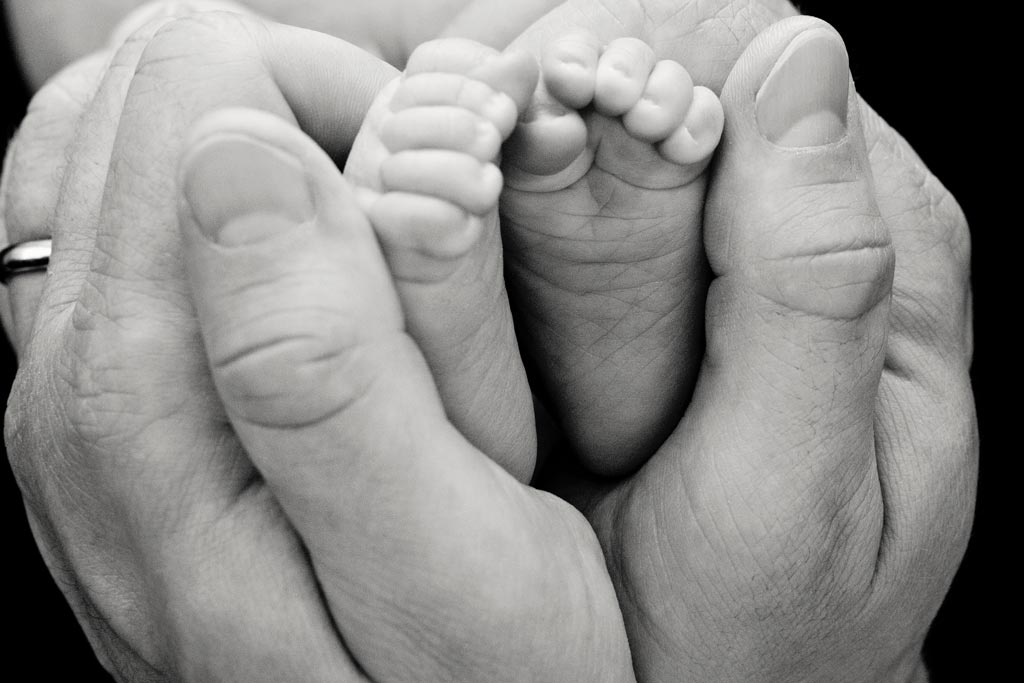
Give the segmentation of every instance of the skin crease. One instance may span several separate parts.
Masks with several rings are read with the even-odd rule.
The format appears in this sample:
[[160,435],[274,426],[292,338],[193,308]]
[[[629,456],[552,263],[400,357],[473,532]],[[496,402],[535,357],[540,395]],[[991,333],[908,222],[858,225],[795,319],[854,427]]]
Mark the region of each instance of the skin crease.
[[[866,126],[870,134],[876,135],[882,146],[872,145],[873,154],[885,156],[886,150],[895,149],[905,155],[908,151],[899,140],[894,138],[876,119],[867,114]],[[899,197],[900,181],[892,176],[887,178],[877,179],[880,187],[881,198],[880,202],[883,206],[883,213],[892,214],[899,214],[900,202]],[[895,330],[897,335],[906,333],[898,324]],[[904,240],[908,239],[909,232],[905,231],[900,233]],[[898,386],[893,386],[892,390],[898,393],[903,390]],[[947,219],[950,224],[957,222],[955,216]],[[961,490],[960,495],[968,498],[969,494]],[[904,242],[904,246],[915,246],[912,242]],[[947,203],[945,216],[949,216],[949,208]],[[950,572],[948,568],[936,571]],[[890,209],[884,209],[887,202]],[[970,479],[969,471],[965,479]],[[898,355],[894,360],[899,361]]]

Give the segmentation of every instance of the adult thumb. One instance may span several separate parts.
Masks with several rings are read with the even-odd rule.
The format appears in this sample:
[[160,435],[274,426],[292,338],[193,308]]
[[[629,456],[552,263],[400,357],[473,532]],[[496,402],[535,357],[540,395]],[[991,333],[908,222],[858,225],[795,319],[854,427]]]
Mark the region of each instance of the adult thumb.
[[[324,151],[290,123],[252,110],[226,110],[207,116],[194,127],[182,161],[180,213],[190,282],[213,378],[238,437],[305,545],[341,635],[359,664],[373,680],[487,680],[493,671],[546,671],[586,666],[613,649],[590,633],[570,639],[572,646],[536,645],[538,636],[523,624],[563,624],[581,609],[579,599],[600,595],[604,611],[618,612],[609,581],[585,592],[570,593],[548,578],[553,565],[593,576],[604,564],[578,513],[523,486],[466,441],[448,421],[426,363],[404,329],[399,301],[373,232],[350,187]],[[566,676],[535,673],[527,679],[570,680]]]
[[874,411],[885,354],[894,256],[888,229],[879,212],[845,46],[833,28],[817,20],[801,17],[781,21],[757,37],[741,58],[721,94],[727,121],[720,158],[711,181],[705,221],[705,244],[714,275],[707,304],[707,351],[689,421],[689,453],[704,453],[731,476],[714,490],[732,500],[737,508],[759,510],[777,530],[807,539],[807,553],[821,553],[820,542],[841,519],[853,524],[840,539],[870,577],[876,555],[864,547],[877,540],[883,516],[874,452]]

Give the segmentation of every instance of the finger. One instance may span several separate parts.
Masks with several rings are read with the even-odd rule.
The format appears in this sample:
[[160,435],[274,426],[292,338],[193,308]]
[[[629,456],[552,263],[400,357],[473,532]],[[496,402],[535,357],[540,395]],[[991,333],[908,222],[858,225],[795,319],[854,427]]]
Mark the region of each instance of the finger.
[[[250,501],[263,490],[223,429],[221,410],[206,392],[207,367],[196,362],[192,299],[182,285],[183,266],[178,238],[174,174],[181,133],[204,112],[236,103],[271,111],[302,126],[332,152],[343,155],[376,89],[395,73],[356,49],[318,34],[258,24],[236,15],[214,13],[168,23],[148,45],[135,73],[120,124],[100,215],[92,268],[72,313],[71,368],[85,398],[75,414],[124,415],[131,434],[102,435],[106,450],[87,454],[90,470],[121,508],[133,511],[123,521],[146,561],[163,563],[160,603],[190,606],[157,619],[197,653],[199,665],[215,667],[264,646],[273,662],[295,663],[288,645],[298,638],[317,652],[324,651],[323,615],[309,608],[310,577],[302,575],[295,548],[269,548],[286,544],[281,521]],[[484,566],[463,565],[466,549],[459,549],[457,567],[445,566],[431,577],[442,585],[425,612],[412,620],[396,617],[413,641],[427,647],[438,638],[419,629],[448,607],[449,581],[470,571],[485,600],[507,598],[545,613],[545,623],[559,623],[580,608],[555,596],[521,595],[524,587],[544,584],[536,575],[490,583],[500,572],[485,559]],[[465,605],[440,651],[450,651],[472,635],[479,640],[480,662],[498,652],[496,632],[469,634],[479,614],[501,613],[503,608]],[[585,527],[567,511],[571,521],[552,548],[552,562],[578,567],[579,539],[589,539]],[[276,574],[294,578],[301,599],[282,605],[286,592],[277,591],[257,603],[238,595],[272,583]],[[589,662],[623,650],[588,632],[582,638],[580,659]],[[405,593],[371,571],[380,601],[413,595],[410,572],[397,565],[392,571],[406,576]],[[215,652],[213,646],[224,618],[257,625]],[[243,559],[255,552],[270,559],[242,567],[235,562],[210,566],[202,560],[220,543],[219,557]],[[602,635],[618,613],[611,591],[599,586]],[[234,523],[256,529],[261,521],[274,532],[263,539],[225,536]],[[408,547],[418,548],[418,520],[428,517],[421,508],[397,528],[409,530]],[[600,578],[603,564],[590,546],[583,571]],[[225,597],[208,604],[193,601],[197,586]],[[196,437],[196,447],[182,451],[184,425]],[[511,510],[495,524],[521,529]],[[338,544],[325,544],[318,557],[334,560]],[[254,658],[234,674],[244,678],[263,658]],[[436,679],[454,662],[438,654]],[[373,650],[380,660],[394,660],[393,653]],[[395,641],[369,638],[368,648]],[[341,591],[352,582],[327,581]],[[529,521],[534,525],[547,514],[534,514]],[[337,616],[344,617],[362,608],[358,605]],[[468,540],[460,536],[440,549]],[[501,637],[514,630],[506,623]],[[313,657],[303,670],[321,661]]]
[[[56,441],[55,454],[74,448],[74,463],[58,463],[66,478],[128,515],[72,513],[87,529],[61,522],[66,546],[74,549],[77,562],[115,576],[132,570],[149,577],[136,563],[161,567],[159,587],[142,588],[132,576],[114,588],[87,586],[84,591],[103,594],[108,602],[96,610],[105,617],[124,615],[124,606],[108,604],[119,595],[139,595],[132,619],[118,619],[113,628],[152,658],[198,668],[183,678],[243,678],[249,680],[351,680],[359,678],[337,637],[304,552],[224,424],[223,412],[209,385],[208,370],[197,352],[193,308],[185,292],[177,230],[174,172],[183,135],[193,116],[226,102],[245,102],[293,114],[281,90],[298,99],[293,111],[340,152],[361,118],[359,92],[372,97],[380,71],[365,54],[324,36],[308,39],[306,33],[277,39],[273,28],[250,24],[239,15],[217,13],[166,22],[144,46],[138,64],[125,68],[130,83],[107,157],[106,180],[99,193],[82,192],[88,202],[80,215],[68,201],[67,235],[81,235],[82,249],[61,250],[69,277],[58,287],[46,287],[47,304],[55,308],[74,302],[34,346],[54,357],[40,361],[63,391],[50,396],[51,384],[25,379],[26,405],[46,405],[43,400],[60,403],[76,433],[24,437]],[[123,546],[131,538],[123,554],[98,557],[73,542],[76,534]],[[72,255],[88,258],[90,282],[73,287]],[[71,221],[88,218],[88,207],[95,207],[95,218],[78,233]],[[36,441],[19,449],[26,454],[40,451]],[[256,35],[267,39],[266,54],[257,47]],[[46,508],[53,509],[59,496],[48,493]],[[217,596],[209,601],[196,601],[198,595]],[[233,637],[224,642],[225,623]],[[323,64],[338,65],[326,74]],[[283,63],[275,72],[265,65]]]
[[[121,394],[148,396],[153,386],[167,387],[162,403],[184,402],[202,423],[217,422],[217,414],[203,414],[190,387],[205,385],[205,369],[195,356],[192,304],[184,283],[177,219],[175,172],[185,132],[190,123],[208,110],[239,103],[275,112],[321,134],[332,149],[342,150],[369,104],[359,97],[361,89],[370,91],[393,71],[346,43],[306,31],[262,24],[237,14],[207,13],[167,22],[146,45],[133,76],[120,122],[101,204],[97,206],[95,246],[88,247],[89,268],[79,289],[53,290],[55,307],[63,301],[75,302],[68,316],[76,335],[74,354],[87,366],[102,365],[93,371],[111,374],[107,349],[117,349],[116,367],[132,368]],[[211,464],[207,450],[197,449],[169,460],[161,482],[153,481],[126,490],[135,509],[147,510],[170,482],[182,480],[203,489],[210,498],[232,498],[248,484],[245,472],[230,462]],[[223,474],[197,484],[192,482],[194,472],[215,468]],[[154,510],[155,519],[138,518],[138,523],[167,525],[163,510]],[[348,98],[335,95],[338,89],[347,89]],[[125,475],[115,470],[109,476],[118,480]],[[166,351],[154,358],[155,347]],[[182,358],[196,361],[183,366]],[[323,64],[339,66],[325,71]]]
[[204,3],[158,2],[146,5],[123,22],[120,28],[124,33],[113,54],[102,58],[104,73],[91,99],[78,120],[74,139],[63,153],[67,164],[51,226],[53,253],[48,271],[48,292],[45,296],[43,322],[57,326],[66,323],[66,311],[77,301],[93,256],[105,187],[126,98],[142,54],[155,34],[165,25]]
[[[806,568],[825,553],[847,571],[870,577],[874,567],[882,510],[874,445],[874,415],[885,348],[894,257],[889,234],[875,201],[869,164],[843,43],[831,28],[815,20],[801,18],[783,21],[755,40],[741,58],[722,94],[726,112],[726,141],[713,180],[705,215],[705,242],[714,277],[707,303],[707,352],[693,406],[699,406],[676,434],[675,448],[692,439],[680,469],[703,472],[710,457],[725,474],[707,486],[733,509],[757,511],[772,527],[796,533],[790,559]],[[769,534],[750,554],[763,562],[777,554],[776,536]],[[844,534],[825,545],[837,528]]]
[[[4,219],[6,212],[5,206],[6,188],[9,181],[8,169],[13,145],[9,143],[5,151],[2,173],[0,177],[0,244],[7,245],[11,244],[7,231]],[[9,293],[6,291],[0,294],[0,319],[4,332],[12,346],[16,346],[13,318]]]
[[[284,121],[255,111],[227,110],[200,121],[182,163],[182,219],[190,278],[213,375],[237,433],[308,548],[341,632],[357,660],[374,680],[483,680],[486,672],[516,670],[529,680],[577,680],[567,673],[613,654],[619,667],[629,665],[621,643],[606,652],[596,651],[589,637],[552,652],[536,648],[522,659],[524,639],[511,625],[557,623],[575,605],[536,580],[534,561],[545,555],[575,584],[578,559],[561,565],[563,552],[579,553],[578,542],[551,528],[551,515],[560,520],[567,508],[557,506],[540,516],[533,496],[460,436],[448,422],[424,359],[403,329],[399,301],[370,224],[337,169],[315,144]],[[600,580],[593,589],[601,624],[613,598]],[[453,592],[474,595],[471,601],[452,600]]]
[[[142,51],[160,27],[175,18],[201,9],[233,7],[232,3],[198,0],[191,2],[155,2],[142,6],[122,21],[111,44],[113,52],[101,52],[83,59],[56,75],[36,96],[22,129],[23,162],[7,172],[16,179],[12,192],[13,222],[30,227],[27,239],[52,236],[54,252],[49,269],[49,285],[60,294],[49,297],[63,308],[76,298],[82,275],[91,257],[96,222],[110,156],[127,90]],[[46,277],[39,273],[18,278],[11,289],[13,316],[19,320],[21,347],[37,315]],[[43,319],[50,321],[60,318],[59,310],[51,305]]]
[[[2,222],[6,234],[5,245],[51,237],[55,211],[68,163],[68,150],[75,136],[82,115],[94,93],[104,70],[107,56],[97,55],[75,63],[57,75],[33,97],[26,116],[7,152],[0,191]],[[45,278],[43,272],[15,276],[6,287],[5,297],[9,297],[11,317],[9,331],[14,347],[19,353],[23,350],[34,321]]]
[[[923,595],[943,596],[964,552],[971,530],[978,473],[978,433],[969,371],[973,352],[971,335],[970,240],[966,218],[954,199],[901,137],[865,105],[864,112],[873,165],[882,170],[875,175],[880,208],[891,228],[897,258],[888,347],[880,392],[878,431],[879,475],[886,494],[886,531],[882,538],[881,567],[918,566],[928,571],[886,571],[901,582],[891,588]],[[926,625],[932,614],[921,615]]]
[[[178,236],[167,228],[174,224],[174,174],[157,170],[174,168],[178,151],[175,144],[189,124],[203,113],[222,106],[246,105],[271,111],[296,121],[332,154],[344,156],[377,89],[393,75],[393,69],[351,45],[317,33],[267,24],[232,13],[205,13],[170,22],[150,41],[136,70],[128,96],[129,108],[122,120],[99,223],[96,258],[91,262],[94,278],[135,282],[143,291],[132,291],[132,296],[166,296],[166,282],[180,280]],[[93,282],[99,292],[108,288],[104,283]],[[176,107],[165,106],[170,99],[176,102]]]

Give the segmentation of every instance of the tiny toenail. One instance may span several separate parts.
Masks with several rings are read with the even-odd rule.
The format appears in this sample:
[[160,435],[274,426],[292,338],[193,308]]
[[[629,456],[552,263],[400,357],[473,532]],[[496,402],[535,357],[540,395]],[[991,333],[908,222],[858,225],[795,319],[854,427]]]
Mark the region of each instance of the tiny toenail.
[[631,69],[625,65],[620,63],[616,63],[611,65],[612,69],[617,72],[628,78],[632,76]]

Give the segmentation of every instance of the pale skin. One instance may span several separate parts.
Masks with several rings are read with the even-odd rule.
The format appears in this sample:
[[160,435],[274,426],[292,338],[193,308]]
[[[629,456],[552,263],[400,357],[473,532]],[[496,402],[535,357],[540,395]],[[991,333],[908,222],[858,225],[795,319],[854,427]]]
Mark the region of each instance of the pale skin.
[[[598,473],[612,475],[633,471],[663,443],[679,420],[693,387],[702,347],[702,304],[708,276],[698,238],[704,183],[700,173],[721,132],[721,113],[712,91],[694,85],[684,67],[671,60],[657,60],[652,47],[633,37],[612,39],[606,49],[594,33],[580,29],[542,45],[542,95],[531,106],[545,113],[520,128],[508,153],[509,190],[504,199],[506,260],[519,316],[531,323],[522,327],[527,352],[544,368],[541,384],[549,404],[579,457]],[[478,373],[460,372],[457,384],[440,379],[442,392],[458,426],[521,479],[529,480],[535,468],[533,409],[524,399],[525,379],[508,315],[493,315],[487,326],[468,320],[447,328],[448,316],[431,315],[430,298],[406,293],[406,308],[420,312],[409,323],[424,330],[416,335],[441,379],[452,376],[455,366],[478,365]],[[404,64],[413,47],[432,34],[468,35],[501,46],[517,35],[507,29],[482,31],[482,27],[524,26],[557,2],[542,0],[521,3],[459,0],[403,4],[401,13],[387,3],[341,3],[330,12],[318,3],[251,3],[255,10],[285,22],[328,31],[396,64]],[[30,76],[45,68],[32,59],[62,59],[100,41],[115,18],[134,10],[129,26],[166,11],[122,1],[95,8],[73,3],[60,15],[74,24],[74,30],[54,30],[50,12],[37,3],[12,3],[13,21],[34,42],[27,65]],[[494,312],[506,310],[504,286],[493,277],[502,270],[490,268],[490,286],[457,305]],[[653,147],[665,154],[692,157],[657,168],[642,163]],[[660,122],[643,103],[672,101]],[[596,109],[587,126],[575,111],[591,105]],[[567,109],[551,117],[547,100]],[[624,166],[615,160],[638,154],[640,158]],[[679,114],[691,116],[685,125],[676,125]],[[682,167],[690,176],[672,173]]]
[[385,88],[370,111],[346,165],[346,175],[357,187],[366,213],[380,241],[402,303],[406,328],[428,360],[449,417],[463,435],[518,479],[528,483],[534,472],[536,449],[533,403],[518,349],[504,283],[497,204],[504,182],[498,166],[501,145],[512,133],[537,84],[538,72],[534,57],[522,52],[505,56],[476,42],[449,39],[430,42],[414,52],[404,75]]
[[[605,645],[628,633],[632,664],[643,681],[688,674],[716,681],[800,675],[816,679],[906,680],[922,675],[917,652],[963,547],[972,499],[974,440],[965,369],[971,352],[966,313],[966,232],[954,204],[934,182],[920,183],[919,162],[875,117],[851,115],[848,136],[815,152],[793,154],[761,141],[751,104],[767,71],[806,25],[790,23],[760,37],[723,93],[728,133],[744,153],[723,158],[717,206],[745,196],[749,215],[711,214],[737,251],[706,245],[716,278],[708,304],[710,349],[684,427],[688,439],[670,440],[636,476],[584,508],[604,551],[624,619],[604,618],[599,640],[560,625],[544,640],[561,653],[599,649],[610,672],[623,648]],[[271,26],[275,41],[253,43],[253,33],[212,18],[174,24],[154,39],[141,37],[115,63],[143,59],[142,69],[117,69],[94,98],[87,65],[40,98],[7,167],[5,222],[11,240],[28,239],[47,214],[59,242],[84,249],[63,252],[41,304],[29,279],[15,284],[12,334],[25,358],[14,405],[59,405],[72,417],[122,415],[129,423],[79,422],[103,437],[103,450],[33,422],[38,412],[9,414],[8,441],[43,549],[70,596],[101,656],[126,679],[142,671],[197,679],[301,672],[358,678],[325,615],[330,614],[344,632],[367,618],[365,609],[341,610],[360,574],[378,574],[337,554],[333,526],[355,534],[337,494],[358,470],[334,471],[339,434],[350,444],[369,437],[355,414],[321,421],[339,394],[320,390],[263,401],[230,388],[251,385],[246,375],[214,370],[236,430],[226,428],[195,341],[192,308],[176,254],[178,146],[198,116],[226,105],[251,107],[296,120],[333,152],[343,152],[356,131],[352,119],[317,118],[332,90],[312,69],[289,68],[305,54],[317,65],[359,61],[336,45]],[[596,547],[566,507],[518,486],[446,425],[423,360],[406,351],[384,363],[359,353],[349,356],[373,386],[404,386],[406,413],[427,416],[412,444],[388,421],[395,411],[369,393],[361,406],[375,417],[373,481],[385,474],[400,492],[409,453],[440,442],[457,491],[495,491],[467,517],[476,524],[498,516],[525,562],[515,572],[536,590],[521,602],[525,609],[562,609],[564,592],[530,578],[531,557],[556,558],[569,547],[585,550],[558,575],[581,579],[600,608],[609,578],[582,560]],[[790,299],[776,284],[807,279],[799,260],[768,260],[786,271],[760,270],[759,231],[793,227],[735,167],[740,157],[783,170],[770,195],[823,182],[815,171],[843,166],[864,177],[868,150],[874,167],[873,200],[863,183],[848,183],[836,202],[856,209],[850,223],[872,228],[882,216],[897,255],[896,292],[887,316],[879,316],[875,295],[851,299],[870,309],[842,308],[850,326],[808,315],[794,345],[783,328],[735,326],[822,310],[820,300]],[[354,198],[349,209],[318,203],[310,242],[299,246],[298,263],[341,249],[355,268],[340,273],[329,259],[320,273],[368,294],[374,310],[336,311],[340,321],[369,322],[404,349],[415,347],[395,337],[397,297],[366,222],[359,226]],[[230,267],[232,256],[191,233],[188,260],[207,348],[229,349],[234,324],[221,293],[250,291],[252,268]],[[271,142],[298,161],[313,187],[344,187],[310,142],[278,120],[213,117],[193,133],[188,150],[216,137]],[[816,414],[817,438],[802,438],[808,392],[816,387],[875,414],[877,452],[860,452],[863,433]],[[382,661],[369,643],[359,645],[362,666],[432,667],[472,680],[464,660],[414,639]],[[287,312],[319,290],[277,261],[294,287],[275,287],[250,305]],[[379,491],[372,505],[390,505],[398,519],[434,519],[444,498],[389,499]],[[418,529],[428,549],[454,539],[482,549],[461,513],[451,524]],[[461,566],[460,592],[498,597],[485,556]],[[527,666],[541,678],[553,663],[534,644],[504,642],[486,651],[530,652],[532,658],[490,662],[495,667]],[[256,428],[245,416],[290,425],[306,456],[282,463],[284,432]],[[471,610],[454,605],[454,639],[488,646]],[[720,54],[713,60],[683,59],[695,80],[721,86]],[[61,188],[38,180],[39,159],[72,159]],[[431,572],[396,577],[400,561],[380,580],[391,585],[439,588]],[[886,358],[863,382],[830,384],[830,379],[859,376],[852,358]],[[358,73],[374,86],[347,93],[376,92],[394,73],[366,62]],[[69,368],[74,393],[50,394],[53,368]],[[252,64],[245,92],[230,89],[240,74],[218,72],[216,65]],[[846,329],[874,349],[839,344],[848,357],[825,353]],[[743,372],[754,366],[762,379],[801,389],[788,399]],[[835,537],[818,531],[809,509],[841,522]],[[885,545],[877,545],[878,485],[884,486]],[[938,327],[920,319],[923,302],[948,313]],[[541,635],[548,621],[497,611]],[[260,624],[222,643],[224,623]],[[388,537],[399,557],[414,551],[412,537]],[[789,495],[773,496],[744,486],[769,481]],[[771,405],[771,415],[735,414],[737,406]],[[121,324],[142,309],[147,314],[126,338]],[[214,43],[213,54],[189,55],[181,46]],[[197,193],[191,208],[232,201]],[[94,495],[64,497],[59,480]],[[751,584],[745,568],[777,568]],[[296,550],[299,539],[312,552],[314,571]],[[188,438],[189,459],[166,449]],[[883,267],[872,280],[884,294],[889,284]],[[159,565],[161,580],[134,583]],[[265,377],[271,366],[253,363],[252,374]],[[250,457],[265,478],[253,485]],[[253,551],[277,560],[252,564]],[[684,559],[663,550],[689,547]],[[332,597],[323,605],[314,580]],[[717,468],[695,456],[714,453]],[[732,533],[712,522],[733,519]],[[566,13],[551,20],[564,33]],[[759,534],[766,512],[775,523]],[[299,398],[325,395],[324,405]],[[759,515],[744,516],[742,499]],[[63,153],[76,138],[77,156]],[[757,424],[756,436],[737,428]]]
[[507,188],[501,200],[508,272],[525,345],[538,366],[550,408],[586,467],[606,477],[634,471],[663,443],[683,414],[699,365],[706,266],[700,239],[707,166],[722,134],[723,114],[717,96],[705,86],[696,86],[685,67],[672,59],[659,60],[652,46],[634,36],[604,41],[591,31],[577,31],[555,38],[542,49],[543,90],[511,143],[505,162]]
[[[409,331],[427,357],[451,421],[477,446],[523,482],[534,474],[536,448],[533,407],[515,336],[503,275],[502,258],[530,262],[584,291],[608,287],[608,277],[575,269],[566,251],[592,263],[636,259],[636,270],[650,269],[649,261],[665,261],[660,310],[633,303],[635,298],[656,298],[621,273],[616,279],[618,310],[602,310],[582,294],[567,299],[563,290],[531,282],[523,298],[534,303],[528,321],[557,330],[556,367],[574,366],[581,377],[570,383],[557,372],[546,379],[580,404],[582,417],[562,422],[592,432],[579,449],[601,474],[627,469],[668,435],[657,423],[677,422],[700,357],[664,323],[651,332],[648,320],[668,318],[682,331],[688,322],[697,337],[702,325],[671,313],[696,308],[704,292],[675,287],[679,281],[699,280],[704,275],[700,235],[704,171],[720,137],[724,118],[717,95],[693,84],[685,68],[672,60],[656,60],[652,49],[635,38],[615,40],[603,48],[594,35],[579,30],[550,43],[538,63],[523,51],[504,55],[476,42],[448,39],[425,44],[414,52],[403,79],[391,84],[372,109],[346,166],[346,175],[369,192],[364,202],[396,281]],[[515,125],[530,105],[538,77],[568,109],[594,108],[584,129],[572,130],[578,119],[552,118]],[[585,359],[623,336],[630,342],[615,352],[646,371],[625,373]],[[624,209],[645,204],[674,215],[669,227],[653,231],[642,218],[619,219]],[[612,317],[619,332],[587,346],[575,331],[589,320]],[[497,199],[503,188],[506,211],[504,251],[500,242]],[[530,231],[564,235],[571,247],[551,246]],[[499,142],[519,136],[505,151],[505,184],[497,167]],[[627,193],[630,198],[596,205],[597,196]],[[650,348],[666,349],[661,364],[650,360]],[[551,290],[566,304],[551,302]]]

